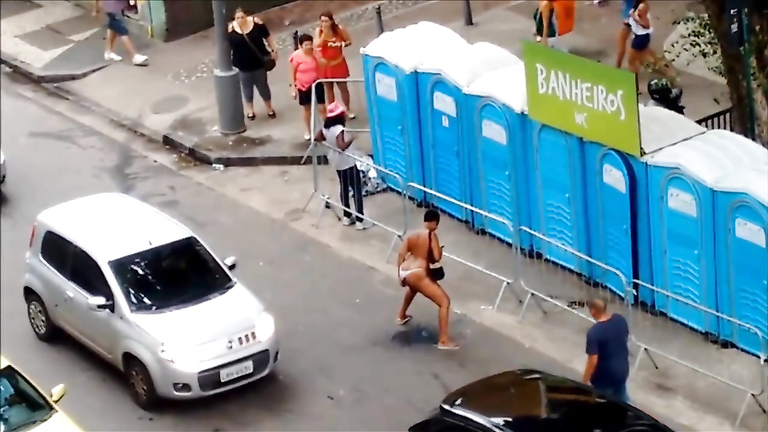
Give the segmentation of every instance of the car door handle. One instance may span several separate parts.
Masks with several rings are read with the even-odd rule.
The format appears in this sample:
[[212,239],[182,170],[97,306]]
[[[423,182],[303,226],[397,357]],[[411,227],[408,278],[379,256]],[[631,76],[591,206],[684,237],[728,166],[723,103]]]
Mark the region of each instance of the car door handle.
[[74,293],[70,291],[66,291],[66,295],[71,298],[74,298]]

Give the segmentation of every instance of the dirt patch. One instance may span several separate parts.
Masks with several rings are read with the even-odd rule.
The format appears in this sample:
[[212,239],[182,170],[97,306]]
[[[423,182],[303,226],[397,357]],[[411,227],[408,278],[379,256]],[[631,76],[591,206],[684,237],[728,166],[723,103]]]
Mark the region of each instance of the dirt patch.
[[272,33],[276,34],[291,30],[317,22],[319,14],[329,9],[336,17],[340,17],[346,13],[378,2],[374,0],[349,0],[336,2],[312,1],[307,1],[301,0],[265,11],[258,14],[259,18],[263,20],[267,25]]

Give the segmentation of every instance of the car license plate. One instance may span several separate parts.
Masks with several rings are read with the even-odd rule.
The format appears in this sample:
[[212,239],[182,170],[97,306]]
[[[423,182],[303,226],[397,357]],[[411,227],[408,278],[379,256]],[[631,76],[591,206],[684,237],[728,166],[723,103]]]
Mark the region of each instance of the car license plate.
[[254,369],[252,361],[249,361],[241,363],[222,369],[220,372],[220,379],[222,383],[227,382],[232,380],[252,373]]

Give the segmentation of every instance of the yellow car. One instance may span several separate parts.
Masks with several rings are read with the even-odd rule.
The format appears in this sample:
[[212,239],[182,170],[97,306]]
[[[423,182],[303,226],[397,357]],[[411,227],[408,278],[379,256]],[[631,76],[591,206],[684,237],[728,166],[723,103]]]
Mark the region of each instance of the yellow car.
[[44,432],[48,431],[65,432],[82,431],[79,427],[66,416],[55,404],[64,396],[66,390],[64,385],[60,384],[52,389],[50,396],[45,395],[27,378],[7,360],[0,356],[0,364],[2,368],[0,372],[0,432],[18,432],[27,431]]

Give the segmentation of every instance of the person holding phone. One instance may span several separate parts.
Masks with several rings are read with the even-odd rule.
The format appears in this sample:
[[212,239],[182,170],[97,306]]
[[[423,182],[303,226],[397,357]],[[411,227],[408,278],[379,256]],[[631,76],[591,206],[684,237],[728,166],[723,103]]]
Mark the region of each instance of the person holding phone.
[[417,294],[422,294],[438,306],[438,318],[439,338],[437,342],[437,348],[443,350],[456,350],[460,346],[450,338],[448,329],[450,308],[451,301],[448,295],[438,282],[444,278],[445,274],[440,262],[443,254],[443,250],[436,232],[440,221],[440,215],[435,209],[428,209],[424,215],[424,229],[409,235],[404,242],[398,257],[397,270],[400,283],[406,290],[402,305],[396,320],[397,325],[406,325],[413,317],[407,314],[409,308]]

